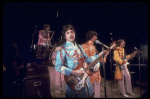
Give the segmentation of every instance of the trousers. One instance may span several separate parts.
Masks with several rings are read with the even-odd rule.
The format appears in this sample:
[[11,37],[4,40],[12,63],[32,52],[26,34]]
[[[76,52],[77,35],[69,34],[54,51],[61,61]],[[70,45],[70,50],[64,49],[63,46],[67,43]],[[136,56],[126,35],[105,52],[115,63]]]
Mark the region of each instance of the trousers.
[[129,73],[127,66],[124,71],[123,69],[122,71],[123,75],[123,79],[120,81],[118,81],[120,93],[123,95],[125,95],[127,92],[128,94],[132,93],[132,88],[131,81],[131,77]]
[[100,98],[100,83],[94,82],[92,85],[93,90],[94,94],[93,98]]

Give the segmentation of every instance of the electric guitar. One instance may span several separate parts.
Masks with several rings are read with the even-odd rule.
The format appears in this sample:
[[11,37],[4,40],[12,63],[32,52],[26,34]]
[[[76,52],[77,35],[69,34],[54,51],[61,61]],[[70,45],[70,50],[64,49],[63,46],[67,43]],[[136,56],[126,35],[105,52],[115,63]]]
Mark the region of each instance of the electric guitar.
[[[72,89],[76,91],[78,91],[82,89],[84,87],[86,78],[88,77],[88,74],[86,73],[82,76],[81,77],[77,77],[71,74],[72,75],[68,76],[64,75],[64,79],[67,85]],[[103,52],[100,52],[99,56],[97,57],[99,58],[97,58],[85,68],[83,70],[83,63],[85,59],[85,57],[81,58],[80,59],[79,64],[76,66],[75,70],[82,70],[86,72],[92,67],[96,64],[99,59],[103,57]],[[109,51],[115,46],[117,45],[115,44],[113,44],[110,48],[106,49]],[[107,52],[104,52],[104,56],[106,53]]]
[[134,51],[130,56],[130,57],[125,59],[127,62],[122,65],[121,68],[123,70],[128,66],[126,65],[131,64],[127,61],[130,61],[128,60],[132,58],[134,54],[138,53],[138,51]]

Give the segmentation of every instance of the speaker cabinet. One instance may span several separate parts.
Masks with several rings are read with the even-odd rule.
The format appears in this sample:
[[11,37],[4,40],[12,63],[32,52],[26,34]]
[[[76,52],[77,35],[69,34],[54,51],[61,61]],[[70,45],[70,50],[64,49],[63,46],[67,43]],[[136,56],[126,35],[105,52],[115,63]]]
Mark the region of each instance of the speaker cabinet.
[[51,98],[50,89],[50,81],[48,67],[44,65],[36,65],[38,66],[28,67],[26,70],[26,75],[22,82],[23,90],[23,97],[26,98]]
[[23,98],[51,98],[50,89],[50,84],[49,75],[45,75],[45,76],[38,77],[29,79],[25,79],[23,82]]

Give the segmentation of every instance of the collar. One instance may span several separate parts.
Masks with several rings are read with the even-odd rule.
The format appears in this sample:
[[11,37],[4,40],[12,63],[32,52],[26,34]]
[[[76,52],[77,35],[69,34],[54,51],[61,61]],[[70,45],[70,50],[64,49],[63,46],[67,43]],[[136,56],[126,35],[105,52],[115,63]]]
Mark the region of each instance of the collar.
[[118,47],[115,49],[120,50],[124,50],[124,48]]
[[94,42],[90,40],[86,42],[88,43],[86,44],[93,45],[94,45]]
[[66,45],[69,46],[77,46],[76,42],[75,41],[75,45],[71,42],[70,41],[66,41]]

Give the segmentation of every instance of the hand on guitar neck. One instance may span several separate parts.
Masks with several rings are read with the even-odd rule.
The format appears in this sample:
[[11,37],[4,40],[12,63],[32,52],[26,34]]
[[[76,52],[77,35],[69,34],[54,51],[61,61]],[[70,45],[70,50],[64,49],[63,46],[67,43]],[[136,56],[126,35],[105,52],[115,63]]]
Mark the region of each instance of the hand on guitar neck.
[[[87,71],[87,73],[83,70],[72,70],[72,73],[71,74],[77,77],[80,77],[88,73]],[[100,52],[98,56],[99,56],[103,54],[103,51],[105,56],[106,58],[109,53],[109,51],[105,50]]]
[[[135,55],[137,52],[138,51],[134,51],[134,53],[130,54],[131,59],[132,58],[136,56]],[[127,60],[124,60],[123,64],[127,63]]]

